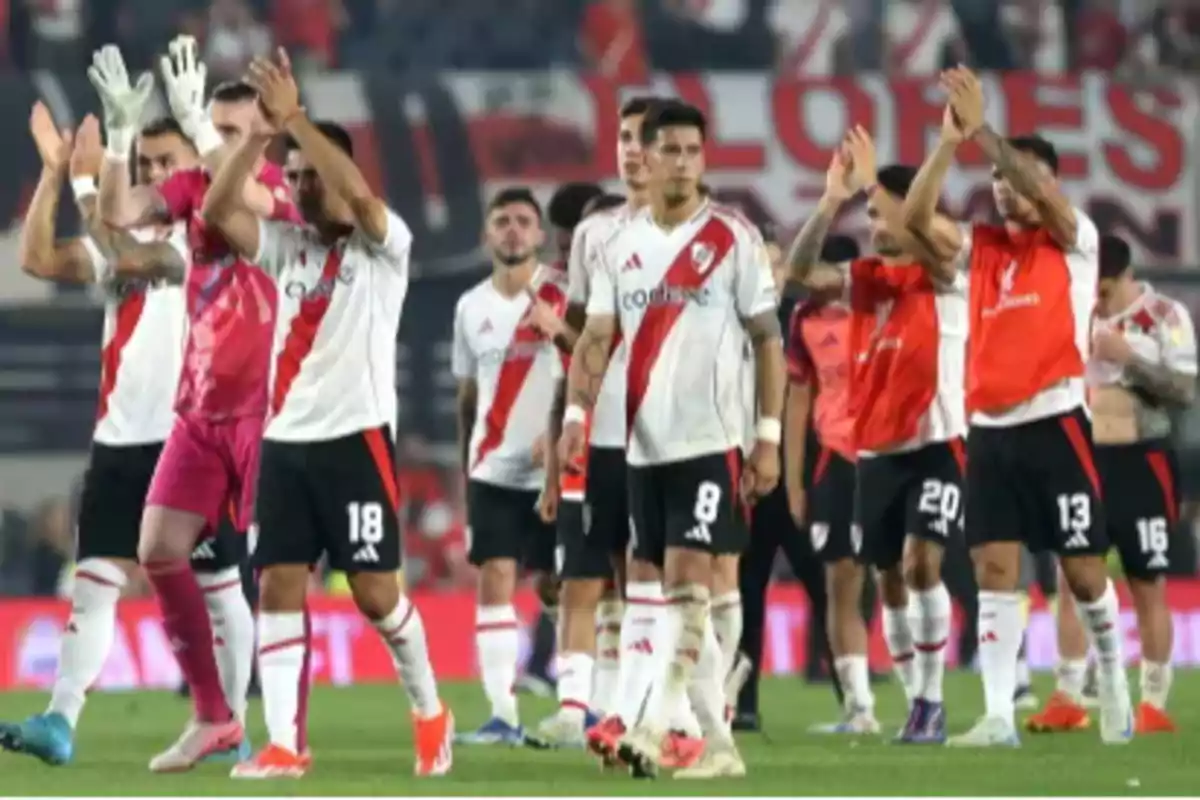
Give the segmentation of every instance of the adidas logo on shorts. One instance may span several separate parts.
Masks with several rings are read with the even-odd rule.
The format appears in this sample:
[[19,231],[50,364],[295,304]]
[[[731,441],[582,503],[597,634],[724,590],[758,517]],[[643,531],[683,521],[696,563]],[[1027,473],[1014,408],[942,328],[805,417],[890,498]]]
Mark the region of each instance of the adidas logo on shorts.
[[379,554],[374,544],[366,544],[357,550],[352,557],[353,563],[377,563],[380,559]]

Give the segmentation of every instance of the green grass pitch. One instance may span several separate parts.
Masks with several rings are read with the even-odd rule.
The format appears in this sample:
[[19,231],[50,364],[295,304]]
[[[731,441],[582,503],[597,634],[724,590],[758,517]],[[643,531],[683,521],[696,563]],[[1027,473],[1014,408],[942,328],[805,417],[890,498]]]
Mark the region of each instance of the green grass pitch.
[[[830,718],[835,707],[827,687],[809,687],[790,679],[769,680],[763,687],[766,735],[743,735],[739,740],[750,774],[741,781],[681,782],[662,776],[655,782],[638,782],[621,773],[604,773],[581,752],[462,747],[456,749],[453,775],[419,782],[412,777],[407,703],[400,687],[319,688],[313,696],[311,734],[315,763],[309,775],[300,781],[231,781],[224,766],[205,766],[185,775],[155,776],[146,772],[147,759],[177,736],[188,710],[184,702],[166,693],[94,694],[83,718],[74,764],[54,769],[26,758],[0,753],[0,794],[7,796],[68,795],[434,795],[820,795],[1195,795],[1200,789],[1200,672],[1178,673],[1172,703],[1181,733],[1139,739],[1126,746],[1102,746],[1095,731],[1054,736],[1025,735],[1022,749],[971,751],[893,746],[880,738],[832,738],[806,734],[807,725]],[[948,709],[952,730],[964,730],[981,710],[981,692],[977,676],[959,673],[948,676]],[[486,710],[479,687],[460,683],[443,688],[462,729],[480,722]],[[43,694],[0,694],[0,719],[19,719],[44,707]],[[891,731],[901,723],[902,707],[897,685],[879,686],[880,718]],[[525,721],[533,724],[553,707],[550,701],[521,697]],[[265,738],[257,702],[250,711],[252,741],[260,744]],[[1043,696],[1050,687],[1046,677],[1037,685]]]

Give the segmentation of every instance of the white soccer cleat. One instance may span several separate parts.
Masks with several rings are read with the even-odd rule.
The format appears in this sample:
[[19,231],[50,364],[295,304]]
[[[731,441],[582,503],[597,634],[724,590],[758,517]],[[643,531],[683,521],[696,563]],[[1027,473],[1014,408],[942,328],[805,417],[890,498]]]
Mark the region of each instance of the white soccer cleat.
[[1099,702],[1100,708],[1100,733],[1102,742],[1106,744],[1128,744],[1134,736],[1134,716],[1128,683],[1123,667],[1117,665],[1111,668],[1101,668],[1098,675]]
[[946,747],[972,748],[997,747],[1020,747],[1020,740],[1013,723],[998,717],[983,717],[966,733],[950,737],[946,740]]
[[688,780],[696,780],[745,777],[747,773],[746,766],[733,742],[727,743],[712,742],[707,747],[699,762],[692,766],[678,770],[672,776],[677,779]]
[[195,720],[190,720],[179,739],[169,748],[152,759],[149,764],[150,772],[163,773],[188,771],[210,754],[239,747],[244,737],[244,733],[241,723],[235,720],[223,723],[202,723]]
[[809,728],[809,733],[843,735],[877,735],[881,733],[882,727],[874,715],[873,710],[864,708],[850,708],[843,719],[835,723],[826,723],[814,725]]
[[581,715],[561,709],[540,722],[537,729],[538,737],[551,747],[560,748],[584,748],[586,744],[584,721]]

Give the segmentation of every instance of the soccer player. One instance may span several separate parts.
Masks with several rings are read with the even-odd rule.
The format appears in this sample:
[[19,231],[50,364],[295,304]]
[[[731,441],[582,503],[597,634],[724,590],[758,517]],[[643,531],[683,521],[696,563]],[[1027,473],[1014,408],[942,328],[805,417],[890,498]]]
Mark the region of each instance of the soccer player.
[[298,777],[310,764],[299,697],[307,662],[304,608],[310,571],[325,555],[333,569],[346,573],[355,604],[380,634],[392,656],[412,705],[417,776],[440,775],[450,771],[453,716],[439,699],[420,613],[397,586],[401,555],[398,488],[394,455],[396,334],[407,289],[412,236],[408,226],[373,193],[353,160],[350,135],[338,125],[312,122],[304,112],[285,52],[274,61],[260,58],[250,66],[250,78],[271,126],[288,134],[286,171],[306,224],[263,220],[243,203],[242,188],[261,159],[274,131],[266,128],[243,139],[217,173],[201,207],[205,221],[216,226],[237,253],[273,277],[280,288],[269,418],[263,446],[256,511],[258,537],[253,557],[260,576],[259,665],[270,744],[252,760],[235,766],[232,775],[239,778]]
[[[75,137],[57,131],[47,108],[39,101],[32,110],[30,128],[44,165],[22,228],[19,249],[22,266],[33,277],[65,283],[96,283],[105,295],[104,343],[102,352],[99,406],[88,468],[85,474],[77,530],[77,562],[72,591],[72,612],[64,636],[58,671],[48,710],[18,725],[0,724],[0,746],[58,765],[72,760],[74,735],[88,692],[109,656],[115,631],[116,603],[137,566],[138,532],[145,496],[163,444],[171,427],[186,322],[182,282],[187,261],[183,224],[114,230],[96,219],[96,179],[103,156],[98,120],[88,115]],[[227,534],[201,544],[205,558],[193,558],[220,641],[216,644],[227,702],[244,709],[246,686],[237,676],[248,676],[254,638],[253,620],[238,579],[237,546]],[[138,184],[158,185],[176,169],[187,169],[198,161],[194,149],[170,118],[145,125],[137,139]],[[55,228],[61,185],[69,170],[74,195],[90,235],[55,241]]]
[[[1165,592],[1165,577],[1169,564],[1170,539],[1179,515],[1178,467],[1171,439],[1170,412],[1188,407],[1195,398],[1197,358],[1194,328],[1187,307],[1134,278],[1129,245],[1117,236],[1102,236],[1100,243],[1099,299],[1088,378],[1097,464],[1106,502],[1108,533],[1119,552],[1136,611],[1141,644],[1141,696],[1136,723],[1137,733],[1171,732],[1176,729],[1166,710],[1171,681],[1172,619]],[[1059,615],[1060,652],[1059,687],[1043,711],[1026,722],[1031,730],[1054,731],[1086,726],[1088,715],[1081,702],[1087,662],[1086,640],[1066,635],[1079,626],[1073,606],[1064,594]]]
[[538,505],[544,472],[534,462],[535,441],[543,434],[553,395],[553,360],[562,357],[538,320],[560,317],[565,303],[564,288],[552,268],[539,265],[537,256],[544,239],[541,207],[527,187],[503,189],[489,202],[484,237],[492,258],[492,275],[462,295],[455,310],[451,368],[458,381],[459,445],[468,487],[469,561],[480,569],[475,635],[484,690],[491,707],[491,717],[476,731],[458,737],[464,744],[525,743],[513,687],[516,681],[520,646],[517,614],[512,602],[521,565],[536,573],[544,604],[553,605],[555,530],[539,516]]
[[[968,413],[966,538],[972,547],[980,590],[979,659],[985,693],[986,715],[967,733],[947,741],[954,746],[1012,746],[1019,742],[1013,719],[1017,655],[1022,637],[1022,612],[1018,587],[1022,541],[1035,551],[1054,550],[1059,556],[1068,587],[1079,602],[1101,662],[1101,737],[1106,743],[1124,743],[1133,735],[1133,716],[1123,664],[1118,601],[1103,558],[1109,547],[1087,408],[1085,375],[1099,275],[1099,236],[1093,222],[1065,198],[1057,180],[1058,157],[1054,146],[1036,135],[1006,140],[985,123],[983,86],[972,72],[960,67],[944,72],[941,80],[949,98],[938,144],[927,159],[903,204],[907,228],[933,252],[956,259],[929,266],[932,277],[948,287],[965,268],[969,284],[969,334],[966,363],[966,404]],[[969,231],[939,232],[934,225],[939,192],[959,144],[972,139],[994,165],[994,196],[1003,225],[974,225]]]
[[[745,768],[725,721],[723,658],[710,611],[710,591],[716,554],[737,552],[745,543],[747,503],[771,491],[778,480],[784,365],[770,264],[758,232],[737,213],[708,201],[697,189],[703,171],[707,121],[697,108],[672,100],[652,106],[642,121],[640,138],[647,164],[652,206],[640,212],[596,252],[601,262],[592,273],[586,325],[572,357],[560,459],[578,459],[586,445],[585,422],[593,411],[608,369],[618,321],[626,344],[626,400],[632,545],[663,570],[670,635],[662,638],[671,659],[656,678],[636,726],[619,741],[619,757],[639,776],[655,773],[672,711],[690,690],[707,744],[702,760],[675,775],[696,778],[744,775]],[[760,413],[755,446],[743,471],[741,455],[745,434],[743,347],[748,333],[754,346]]]
[[[841,292],[848,300],[850,362],[848,416],[853,422],[852,439],[858,460],[854,520],[861,539],[860,559],[879,571],[884,605],[885,636],[912,710],[898,740],[910,743],[942,743],[946,739],[942,688],[952,609],[949,595],[940,577],[946,539],[960,535],[964,457],[963,367],[967,320],[966,279],[958,274],[951,283],[934,283],[926,270],[940,266],[940,257],[925,248],[903,228],[902,205],[917,170],[897,164],[877,170],[875,148],[865,130],[857,126],[848,132],[842,151],[834,155],[828,175],[826,199],[792,251],[797,277],[816,290]],[[817,271],[816,258],[823,232],[834,222],[840,205],[860,192],[866,193],[874,256]],[[942,231],[955,231],[949,220],[939,220]]]
[[[108,142],[99,188],[99,211],[104,221],[122,227],[158,221],[185,221],[192,258],[185,281],[188,327],[174,423],[151,482],[142,521],[139,556],[163,610],[165,627],[191,690],[195,714],[176,743],[149,763],[153,772],[187,771],[208,754],[240,745],[245,733],[236,711],[226,703],[212,649],[213,634],[200,587],[187,561],[197,541],[217,527],[220,517],[233,506],[241,531],[248,527],[268,397],[267,387],[276,296],[271,278],[236,255],[222,235],[209,227],[200,214],[212,171],[262,118],[255,89],[243,83],[218,86],[206,111],[204,92],[206,70],[197,57],[195,40],[185,36],[174,40],[163,63],[163,78],[172,115],[196,148],[205,167],[178,171],[158,186],[131,187],[127,168],[129,143],[154,81],[145,73],[132,88],[118,49],[109,45],[97,53],[89,75],[104,105]],[[259,177],[243,186],[248,206],[260,216],[296,218],[280,169],[263,161],[257,168]]]

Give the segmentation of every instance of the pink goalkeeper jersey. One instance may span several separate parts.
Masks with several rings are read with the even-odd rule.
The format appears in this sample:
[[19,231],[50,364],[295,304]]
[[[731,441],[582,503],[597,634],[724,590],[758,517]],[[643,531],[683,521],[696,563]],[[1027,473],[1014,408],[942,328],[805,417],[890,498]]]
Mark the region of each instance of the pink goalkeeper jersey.
[[[183,368],[176,400],[176,412],[217,419],[265,415],[276,306],[276,288],[270,276],[234,254],[224,236],[204,223],[200,212],[212,178],[205,169],[179,170],[159,187],[172,220],[186,220],[190,261],[186,284],[186,297],[189,326],[185,347]],[[257,177],[277,198],[272,219],[300,222],[300,217],[278,166],[267,162]]]

